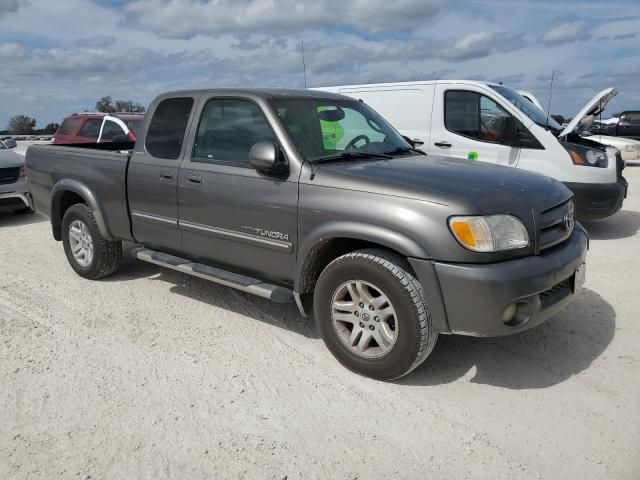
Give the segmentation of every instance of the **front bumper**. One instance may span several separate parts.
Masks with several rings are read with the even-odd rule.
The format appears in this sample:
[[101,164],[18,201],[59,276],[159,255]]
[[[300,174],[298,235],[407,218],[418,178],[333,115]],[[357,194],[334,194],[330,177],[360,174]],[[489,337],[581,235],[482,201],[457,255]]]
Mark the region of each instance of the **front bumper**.
[[[539,255],[493,264],[453,264],[411,259],[411,263],[422,284],[434,327],[438,332],[477,336],[500,336],[521,332],[541,324],[573,301],[579,292],[580,284],[575,282],[576,270],[584,264],[588,247],[588,237],[586,231],[578,224],[571,237],[561,245]],[[503,322],[503,314],[515,303],[517,312],[511,321]]]
[[612,215],[621,209],[623,202],[627,195],[628,183],[624,177],[620,177],[619,182],[602,184],[598,183],[564,183],[574,193],[576,209],[576,217],[580,220],[588,220],[604,218]]
[[6,212],[18,210],[26,208],[33,210],[33,202],[30,193],[26,192],[0,192],[0,212]]

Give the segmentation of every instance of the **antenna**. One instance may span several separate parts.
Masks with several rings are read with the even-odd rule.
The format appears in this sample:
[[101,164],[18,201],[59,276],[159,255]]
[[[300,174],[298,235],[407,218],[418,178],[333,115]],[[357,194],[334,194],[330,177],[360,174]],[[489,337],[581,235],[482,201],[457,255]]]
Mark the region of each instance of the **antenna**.
[[552,70],[552,71],[550,87],[548,101],[546,124],[545,129],[548,130],[549,128],[549,124],[550,110],[552,95],[553,86],[555,73],[555,69]]
[[304,86],[305,90],[307,90],[307,83],[306,66],[304,48],[304,42],[302,39],[301,44],[302,62],[303,66]]

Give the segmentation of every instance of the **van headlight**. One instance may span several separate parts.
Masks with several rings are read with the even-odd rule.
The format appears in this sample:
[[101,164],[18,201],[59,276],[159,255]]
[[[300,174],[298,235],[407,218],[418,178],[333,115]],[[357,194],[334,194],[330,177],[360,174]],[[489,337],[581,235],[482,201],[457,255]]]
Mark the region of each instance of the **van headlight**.
[[523,223],[516,217],[509,215],[493,215],[489,216],[456,216],[449,219],[449,227],[454,236],[463,247],[476,252],[495,252],[522,248],[529,246],[529,235]]
[[564,148],[566,149],[575,165],[588,166],[603,168],[608,167],[609,162],[607,152],[571,143],[561,142]]

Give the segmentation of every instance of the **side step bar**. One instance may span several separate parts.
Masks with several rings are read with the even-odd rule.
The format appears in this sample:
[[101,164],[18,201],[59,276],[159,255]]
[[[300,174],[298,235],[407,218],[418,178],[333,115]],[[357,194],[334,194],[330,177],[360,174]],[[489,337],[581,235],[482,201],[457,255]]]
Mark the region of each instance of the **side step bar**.
[[294,301],[293,291],[285,287],[267,283],[260,280],[227,271],[160,252],[142,248],[135,250],[131,253],[137,259],[172,269],[183,273],[201,278],[268,299],[278,303],[290,303]]

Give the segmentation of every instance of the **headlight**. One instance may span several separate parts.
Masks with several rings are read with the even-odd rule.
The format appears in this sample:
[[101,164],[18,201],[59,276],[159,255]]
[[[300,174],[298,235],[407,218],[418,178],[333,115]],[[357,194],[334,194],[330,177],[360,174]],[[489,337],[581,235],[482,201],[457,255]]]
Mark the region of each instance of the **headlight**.
[[588,166],[603,168],[608,167],[608,156],[606,152],[590,148],[575,144],[560,142],[568,152],[572,160],[575,165]]
[[449,226],[454,236],[463,247],[476,252],[494,252],[522,248],[529,245],[529,237],[526,228],[518,218],[510,215],[494,215],[490,216],[458,216],[449,218]]

